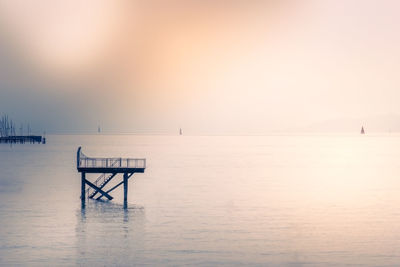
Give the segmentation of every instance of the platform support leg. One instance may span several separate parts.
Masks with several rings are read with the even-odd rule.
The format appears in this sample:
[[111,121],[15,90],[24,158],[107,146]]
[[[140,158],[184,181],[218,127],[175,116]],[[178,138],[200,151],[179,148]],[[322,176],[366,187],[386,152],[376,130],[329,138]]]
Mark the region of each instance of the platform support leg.
[[126,173],[125,172],[123,176],[124,184],[124,208],[127,208],[127,204],[128,188],[128,174]]
[[85,191],[86,179],[86,174],[87,173],[83,172],[81,174],[81,200],[82,208],[86,207],[85,206],[85,199],[86,201],[85,193],[86,189]]

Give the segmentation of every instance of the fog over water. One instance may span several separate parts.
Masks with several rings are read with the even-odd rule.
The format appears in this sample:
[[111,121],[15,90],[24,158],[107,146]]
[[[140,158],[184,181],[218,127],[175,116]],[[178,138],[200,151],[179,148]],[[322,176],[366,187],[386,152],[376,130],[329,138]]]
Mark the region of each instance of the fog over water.
[[[46,137],[47,144],[0,144],[0,266],[218,266],[397,266],[400,261],[400,193],[400,74],[400,2],[395,0],[327,0],[281,1],[115,0],[0,0],[0,117],[6,114],[15,124],[16,134],[28,132]],[[112,192],[114,199],[110,202],[88,201],[85,209],[80,208],[80,176],[76,168],[76,151],[80,145],[87,156],[147,158],[147,168],[145,174],[135,174],[129,181],[128,209],[124,209],[121,188]],[[116,177],[108,186],[116,185],[122,177]],[[366,134],[359,134],[362,126]],[[96,175],[88,175],[93,182]]]
[[[394,0],[308,1],[232,1],[228,4],[224,1],[80,1],[76,0],[68,1],[14,1],[0,0],[0,113],[7,113],[17,121],[30,123],[38,132],[69,133],[94,132],[100,123],[107,132],[171,133],[180,127],[193,134],[262,134],[274,132],[326,131],[325,127],[314,127],[322,123],[340,121],[331,131],[357,132],[362,124],[374,124],[366,128],[378,132],[399,131],[399,61],[399,2]],[[384,117],[375,124],[375,117]],[[354,122],[348,127],[349,119]]]

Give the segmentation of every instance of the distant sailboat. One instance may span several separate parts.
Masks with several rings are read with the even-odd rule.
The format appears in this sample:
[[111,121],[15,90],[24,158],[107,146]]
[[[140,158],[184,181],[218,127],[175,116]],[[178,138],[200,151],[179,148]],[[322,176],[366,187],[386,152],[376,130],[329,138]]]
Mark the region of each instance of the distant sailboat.
[[101,133],[101,129],[99,125],[98,128],[98,133]]
[[180,127],[179,135],[183,135],[182,127],[181,129]]
[[363,125],[361,129],[361,134],[365,134],[365,129],[364,131]]

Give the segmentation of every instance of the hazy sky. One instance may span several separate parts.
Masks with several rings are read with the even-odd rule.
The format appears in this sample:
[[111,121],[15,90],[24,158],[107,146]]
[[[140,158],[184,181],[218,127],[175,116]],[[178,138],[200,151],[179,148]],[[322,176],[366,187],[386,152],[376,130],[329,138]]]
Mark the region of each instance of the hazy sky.
[[7,113],[19,122],[30,122],[36,130],[54,132],[96,131],[99,122],[105,131],[122,132],[175,132],[180,126],[190,133],[261,133],[294,129],[322,121],[344,118],[360,118],[382,114],[400,114],[400,67],[400,1],[360,0],[260,1],[137,0],[133,1],[85,0],[0,0],[0,113]]

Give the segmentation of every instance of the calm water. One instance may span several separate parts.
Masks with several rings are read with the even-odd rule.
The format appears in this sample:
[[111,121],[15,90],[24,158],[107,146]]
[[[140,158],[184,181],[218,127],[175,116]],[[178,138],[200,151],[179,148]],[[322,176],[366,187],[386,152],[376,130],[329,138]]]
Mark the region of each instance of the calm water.
[[[23,265],[52,266],[67,265],[103,266],[162,265],[214,265],[311,266],[397,266],[400,262],[400,135],[372,136],[336,136],[200,137],[174,136],[49,136],[47,145],[0,145],[0,266]],[[129,181],[129,208],[124,211],[122,203],[122,187],[112,193],[115,198],[111,203],[89,201],[85,210],[80,210],[80,177],[76,170],[75,153],[79,145],[83,145],[83,152],[89,156],[146,157],[148,167],[145,174],[135,174]]]

